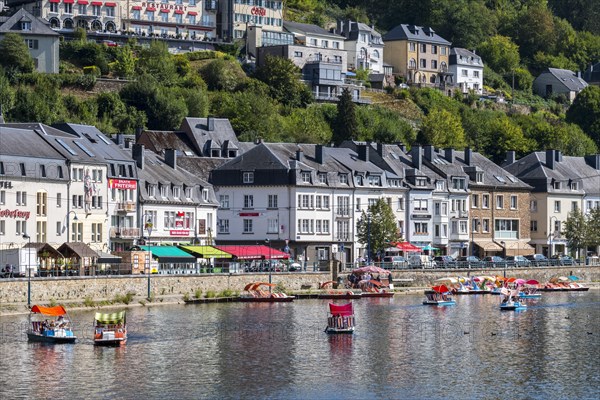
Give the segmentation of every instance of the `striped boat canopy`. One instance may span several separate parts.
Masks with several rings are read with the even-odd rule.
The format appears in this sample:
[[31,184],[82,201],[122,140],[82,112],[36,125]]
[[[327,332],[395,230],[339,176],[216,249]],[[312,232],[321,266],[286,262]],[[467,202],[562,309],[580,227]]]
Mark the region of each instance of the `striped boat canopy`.
[[95,321],[100,323],[107,324],[112,324],[125,323],[126,311],[120,311],[122,312],[110,313],[95,313]]

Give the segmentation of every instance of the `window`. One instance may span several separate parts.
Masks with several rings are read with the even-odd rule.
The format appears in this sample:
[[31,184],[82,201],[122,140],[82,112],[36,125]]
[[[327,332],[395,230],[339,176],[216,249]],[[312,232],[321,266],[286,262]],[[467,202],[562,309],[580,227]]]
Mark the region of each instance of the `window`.
[[409,45],[409,50],[414,52],[415,50],[416,52],[416,43],[412,42],[410,42]]
[[318,175],[319,183],[324,184],[328,183],[326,181],[327,175],[324,173],[319,173]]
[[496,198],[496,208],[498,209],[502,209],[504,208],[503,203],[503,195],[497,195]]
[[531,220],[530,223],[530,231],[535,232],[539,231],[538,230],[538,225],[536,220]]
[[340,184],[348,184],[348,175],[346,174],[340,174],[339,176]]
[[466,69],[461,69],[461,76],[464,77],[468,77],[468,70]]
[[243,219],[243,233],[253,233],[253,220],[249,219]]
[[420,47],[420,52],[425,53],[427,48],[427,45],[425,43],[421,43],[419,47]]
[[397,211],[404,211],[404,198],[403,196],[399,196],[397,202],[398,200]]
[[303,183],[310,183],[311,181],[311,173],[309,172],[302,172],[301,175],[301,179]]
[[197,16],[188,14],[188,23],[192,25],[195,25],[196,23],[196,17]]
[[71,3],[64,3],[64,9],[66,14],[72,14],[73,12],[73,4]]
[[[78,5],[78,10],[79,14],[87,14],[87,5],[81,4]],[[95,14],[93,15],[97,15],[99,14]]]
[[164,213],[163,222],[164,228],[174,228],[176,227],[175,218],[175,212],[165,211]]
[[38,192],[37,195],[37,211],[36,215],[39,216],[46,216],[47,214],[47,193],[45,192]]
[[427,66],[427,60],[423,58],[422,57],[419,61],[420,67],[422,68],[426,68]]
[[147,184],[147,189],[149,197],[155,197],[156,191],[156,185]]
[[192,189],[191,187],[187,187],[186,189],[185,187],[185,195],[187,199],[192,199]]
[[322,208],[325,209],[329,209],[330,207],[330,200],[329,196],[326,195],[322,197]]
[[175,14],[175,22],[180,24],[183,23],[183,15],[181,14]]
[[37,221],[36,238],[36,242],[41,243],[45,243],[46,241],[47,226],[47,222],[45,221]]
[[414,210],[417,211],[427,211],[428,209],[428,200],[424,199],[420,200],[416,199],[418,200],[414,200]]
[[451,233],[453,234],[457,234],[458,232],[458,221],[451,221]]
[[369,175],[368,180],[369,186],[381,186],[381,176],[375,175]]
[[226,209],[230,208],[229,197],[229,195],[220,195],[219,198],[220,207],[224,209]]
[[209,195],[209,190],[207,189],[202,189],[202,198],[204,201],[208,201]]
[[253,195],[244,195],[244,208],[254,208]]
[[435,202],[434,205],[434,214],[437,216],[439,216],[441,212],[441,203],[439,202]]
[[554,202],[554,212],[559,213],[561,210],[561,201],[558,201],[558,200]]
[[6,201],[6,192],[4,191],[0,191],[0,205],[5,205]]
[[431,69],[437,70],[438,66],[438,64],[437,60],[431,60]]
[[294,53],[294,57],[296,57],[301,58],[302,56],[302,52],[298,51],[295,51]]
[[[169,13],[167,12],[161,12],[160,14],[161,18],[161,22],[168,22]],[[162,29],[161,30],[162,32]]]
[[479,183],[483,183],[484,177],[484,173],[482,172],[476,172],[476,182]]
[[168,186],[166,185],[159,185],[161,196],[161,197],[165,198],[168,197]]
[[254,183],[254,172],[243,172],[243,183]]
[[466,221],[462,220],[464,221],[459,221],[459,233],[462,234],[466,234],[467,232],[467,221]]
[[16,205],[26,206],[27,204],[27,193],[23,191],[17,191],[16,194]]
[[59,3],[50,3],[50,12],[53,13],[58,13],[59,7]]
[[80,242],[82,241],[83,233],[83,223],[79,223],[75,222],[71,224],[71,241],[74,242]]
[[424,222],[415,222],[414,225],[415,232],[413,233],[416,235],[427,235],[428,233],[428,223]]
[[413,58],[412,57],[409,61],[409,69],[415,69],[417,68],[417,64],[415,59]]
[[94,242],[102,242],[102,224],[100,223],[92,223],[91,226],[91,233],[92,231],[91,237],[91,241]]
[[173,196],[175,199],[179,199],[180,197],[180,191],[181,191],[180,187],[176,187],[178,186],[174,187],[173,188]]
[[573,190],[578,190],[578,186],[577,182],[571,182],[570,185],[570,189]]
[[441,214],[442,216],[446,216],[448,213],[448,203],[446,202],[442,202],[441,207],[442,205]]
[[577,211],[578,209],[578,203],[576,201],[572,201],[571,204],[571,211]]
[[478,232],[480,225],[480,220],[477,218],[473,218],[472,221],[472,232]]
[[561,182],[555,181],[553,183],[553,188],[556,190],[560,190],[561,188]]
[[278,219],[274,218],[276,219],[268,219],[268,222],[267,233],[278,233]]
[[442,55],[446,55],[446,47],[441,47],[441,53]]
[[[99,16],[101,15],[101,6],[92,5],[92,15]],[[106,10],[110,9],[107,6]]]
[[483,219],[482,222],[482,232],[484,233],[488,233],[490,230],[490,220],[488,219]]
[[458,190],[464,190],[466,187],[466,179],[464,178],[453,177],[452,180],[452,185],[453,189]]
[[487,209],[489,208],[489,195],[485,194],[483,195],[482,196],[482,208]]
[[62,224],[59,220],[57,223],[56,221],[56,235],[59,236],[62,234]]
[[313,46],[317,46],[317,39],[313,38],[311,39],[310,40],[310,45]]
[[439,238],[441,233],[440,226],[440,224],[435,224],[434,229],[434,236]]
[[479,71],[473,71],[473,77],[475,78],[479,78]]
[[[105,13],[107,17],[114,17],[115,15],[115,7],[106,7],[105,9]],[[100,15],[99,13],[98,15]]]
[[358,175],[355,177],[356,181],[356,185],[361,186],[363,185],[363,177],[362,175]]
[[326,48],[330,47],[329,46],[329,44],[327,40],[322,40],[321,45],[321,47]]
[[277,208],[278,206],[278,195],[268,195],[268,208]]
[[155,17],[154,19],[154,12],[152,11],[147,11],[146,13],[148,21],[154,21]]
[[517,200],[517,196],[515,195],[511,195],[510,200],[510,208],[514,210],[517,209],[517,204],[518,206]]
[[415,185],[421,187],[425,187],[427,184],[427,178],[416,178]]
[[471,207],[474,208],[479,208],[479,195],[477,194],[473,194],[472,196]]
[[349,215],[349,211],[350,205],[349,196],[338,196],[337,199],[337,205],[338,209],[337,210],[337,214],[343,216],[347,216]]
[[495,222],[495,237],[500,238],[517,239],[519,230],[519,220],[503,219],[496,219]]
[[218,222],[218,232],[222,234],[225,233],[229,233],[229,220],[227,219],[219,219]]

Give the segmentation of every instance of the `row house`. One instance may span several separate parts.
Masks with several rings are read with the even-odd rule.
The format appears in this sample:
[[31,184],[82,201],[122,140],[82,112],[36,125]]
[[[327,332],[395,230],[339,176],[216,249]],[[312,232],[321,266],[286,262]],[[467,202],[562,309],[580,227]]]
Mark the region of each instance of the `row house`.
[[461,48],[452,48],[450,55],[450,70],[461,93],[467,93],[472,92],[476,94],[482,94],[483,86],[483,75],[484,65],[481,57],[474,52]]
[[172,149],[167,149],[163,158],[146,149],[140,144],[135,144],[132,148],[132,156],[136,163],[140,181],[139,211],[137,224],[140,228],[144,243],[154,245],[175,245],[184,243],[205,244],[212,244],[215,230],[217,203],[212,185],[179,167],[177,151]]
[[444,90],[448,84],[452,84],[452,74],[449,69],[449,60],[451,43],[436,34],[432,28],[405,24],[401,24],[391,30],[382,37],[387,50],[384,54],[384,61],[392,66],[394,74],[398,75],[405,79],[407,83],[438,87]]
[[347,66],[348,70],[355,70],[362,69],[377,74],[384,73],[384,65],[383,61],[384,45],[381,35],[371,26],[362,23],[349,20],[339,20],[336,27],[332,32],[345,37],[345,48],[348,54],[347,59]]
[[[533,187],[528,210],[531,216],[530,226],[531,238],[531,243],[535,248],[536,252],[549,256],[568,253],[567,242],[563,232],[569,213],[577,209],[587,215],[592,209],[600,207],[600,153],[583,157],[563,156],[560,151],[550,149],[543,152],[533,152],[517,160],[514,151],[507,152],[507,157],[503,165],[505,169]],[[598,254],[599,249],[590,249]]]
[[220,203],[218,213],[218,240],[220,244],[257,244],[267,240],[274,247],[281,248],[300,261],[325,263],[334,257],[344,262],[349,262],[364,254],[366,245],[356,243],[356,223],[368,206],[383,196],[390,175],[368,161],[366,147],[358,152],[345,148],[331,148],[320,145],[278,143],[274,144],[261,143],[237,158],[214,170],[210,176]]

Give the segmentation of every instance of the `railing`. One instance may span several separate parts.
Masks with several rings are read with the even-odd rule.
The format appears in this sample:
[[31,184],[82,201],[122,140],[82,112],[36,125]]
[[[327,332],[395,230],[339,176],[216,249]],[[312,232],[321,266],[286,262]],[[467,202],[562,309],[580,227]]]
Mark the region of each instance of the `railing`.
[[342,60],[337,60],[333,58],[327,57],[311,57],[307,59],[305,63],[307,64],[324,63],[337,64],[341,65],[342,64]]
[[116,210],[119,212],[135,212],[136,210],[136,204],[133,202],[122,202],[116,204]]
[[109,233],[110,237],[113,238],[139,238],[140,236],[140,232],[141,232],[140,228],[133,228],[115,227],[111,227]]

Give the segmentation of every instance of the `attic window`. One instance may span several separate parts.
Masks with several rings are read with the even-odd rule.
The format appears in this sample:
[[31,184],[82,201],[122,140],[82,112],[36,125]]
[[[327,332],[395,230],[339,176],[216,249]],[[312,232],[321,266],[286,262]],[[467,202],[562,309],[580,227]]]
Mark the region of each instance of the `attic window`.
[[479,183],[483,183],[484,177],[484,173],[482,172],[476,172],[476,182]]
[[24,31],[30,31],[32,30],[31,21],[21,21],[21,30]]
[[184,150],[184,154],[187,156],[193,156],[193,153],[190,151],[186,150],[185,152]]
[[427,178],[426,178],[420,177],[422,178],[416,178],[415,185],[421,187],[423,187],[427,185]]
[[218,149],[215,149],[211,150],[211,157],[219,157],[220,153],[219,155],[220,151]]
[[506,183],[506,180],[501,176],[494,176],[498,181],[502,183]]
[[509,176],[511,175],[507,176],[510,181],[514,183],[517,183],[517,179],[513,176]]

